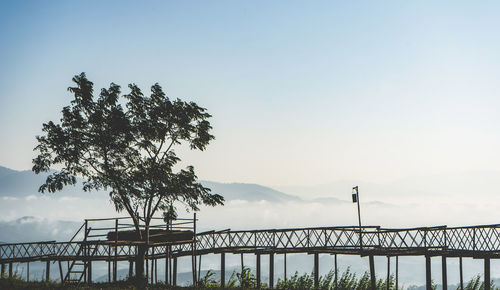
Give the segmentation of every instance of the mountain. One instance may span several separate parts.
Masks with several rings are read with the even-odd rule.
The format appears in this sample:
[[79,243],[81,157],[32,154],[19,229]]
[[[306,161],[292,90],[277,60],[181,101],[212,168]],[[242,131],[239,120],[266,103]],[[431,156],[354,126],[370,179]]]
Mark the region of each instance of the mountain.
[[296,196],[287,194],[268,187],[262,186],[257,184],[235,183],[221,183],[209,181],[200,181],[204,186],[210,188],[212,191],[212,193],[216,193],[222,195],[227,200],[238,200],[257,201],[264,200],[272,202],[292,201],[293,200],[297,201],[301,199]]
[[17,171],[4,167],[0,166],[0,178],[5,177],[3,176],[8,176],[10,174],[16,173]]
[[[200,181],[204,186],[210,188],[212,192],[224,196],[226,201],[235,200],[257,201],[264,200],[271,202],[278,202],[300,200],[298,197],[281,192],[274,189],[256,184],[234,183],[221,183],[210,181]],[[30,170],[18,171],[0,166],[0,197],[26,197],[30,195],[40,195],[38,189],[45,180],[49,173],[36,174]],[[94,198],[99,197],[105,199],[109,198],[105,191],[93,192],[88,193],[82,191],[82,180],[78,178],[78,183],[74,186],[66,186],[62,191],[55,194],[46,194],[49,196],[54,196],[58,197],[65,196],[73,196],[83,198]]]
[[[19,197],[25,197],[31,195],[41,195],[38,191],[40,185],[44,183],[47,177],[51,173],[46,173],[36,174],[29,170],[19,171],[0,166],[0,196]],[[78,195],[83,197],[81,186],[67,186],[57,195]],[[50,196],[52,194],[46,194]]]

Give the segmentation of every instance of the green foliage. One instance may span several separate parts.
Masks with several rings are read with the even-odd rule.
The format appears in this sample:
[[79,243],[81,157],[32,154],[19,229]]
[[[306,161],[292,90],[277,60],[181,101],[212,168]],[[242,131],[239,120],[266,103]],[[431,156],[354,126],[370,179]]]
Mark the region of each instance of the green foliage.
[[[337,278],[335,282],[335,272],[331,271],[325,276],[321,276],[319,279],[319,285],[318,289],[324,289],[349,290],[353,289],[362,290],[371,290],[371,282],[369,274],[366,272],[359,278],[357,278],[356,274],[351,272],[349,267],[344,273]],[[279,289],[315,289],[314,284],[314,278],[313,273],[300,275],[296,272],[291,278],[286,280],[279,279],[276,287]],[[384,290],[387,289],[387,283],[386,279],[378,279],[376,283],[376,289]],[[390,276],[389,283],[390,289],[395,289],[395,280],[393,276]]]
[[195,103],[169,99],[158,84],[152,85],[150,97],[145,96],[135,84],[129,85],[130,93],[122,96],[120,87],[112,82],[108,89],[102,89],[98,97],[94,97],[93,83],[83,73],[72,78],[76,85],[67,89],[74,94],[74,100],[62,110],[62,118],[58,124],[51,121],[43,125],[44,135],[36,137],[38,144],[35,149],[39,154],[33,161],[33,171],[37,173],[49,171],[52,166],[61,166],[60,171],[51,173],[40,187],[39,192],[54,192],[60,190],[65,186],[75,184],[77,176],[86,179],[83,187],[85,191],[97,189],[109,189],[110,198],[118,211],[126,210],[135,221],[142,217],[147,225],[151,216],[158,210],[172,210],[173,202],[181,202],[190,209],[197,210],[200,204],[213,205],[222,204],[223,198],[198,183],[192,165],[175,173],[173,167],[180,161],[173,148],[184,143],[192,149],[204,150],[214,136],[210,134],[211,127],[208,119],[212,116]]
[[[210,132],[212,128],[208,120],[212,116],[195,103],[169,99],[158,84],[152,85],[150,96],[145,96],[135,84],[129,85],[130,93],[121,96],[121,87],[111,82],[109,89],[102,89],[98,97],[94,97],[93,83],[83,73],[72,78],[75,86],[67,89],[75,96],[68,106],[63,108],[59,124],[51,121],[42,125],[43,135],[36,137],[38,155],[33,160],[33,171],[37,173],[50,171],[51,167],[58,167],[59,171],[52,171],[40,188],[40,192],[56,192],[68,185],[76,184],[77,177],[84,178],[83,191],[108,189],[110,198],[118,212],[126,211],[132,219],[137,233],[140,239],[147,242],[149,238],[149,223],[157,211],[168,211],[167,218],[175,216],[175,204],[181,203],[189,210],[198,210],[201,204],[213,206],[223,204],[224,198],[217,194],[213,194],[199,183],[192,166],[176,171],[175,166],[181,160],[173,149],[185,143],[190,149],[203,151],[214,137]],[[142,262],[136,269],[136,276],[143,277],[144,268]],[[143,261],[146,248],[141,246],[136,256]],[[145,236],[140,229],[142,222],[145,226]]]
[[220,283],[215,279],[215,273],[211,270],[209,270],[203,278],[202,277],[198,283],[198,286],[201,288],[218,288],[220,287]]
[[[477,275],[467,282],[463,290],[483,290],[485,289],[484,282],[482,280],[480,275]],[[499,288],[495,286],[493,279],[490,284],[492,290],[498,290]],[[462,290],[459,285],[458,289]]]
[[256,288],[257,284],[257,281],[255,275],[251,272],[250,268],[244,267],[241,273],[237,273],[237,277],[239,284],[240,287],[247,288]]
[[226,284],[226,287],[231,288],[257,288],[257,281],[255,275],[251,272],[250,268],[244,267],[242,272],[238,273],[234,270],[229,280]]

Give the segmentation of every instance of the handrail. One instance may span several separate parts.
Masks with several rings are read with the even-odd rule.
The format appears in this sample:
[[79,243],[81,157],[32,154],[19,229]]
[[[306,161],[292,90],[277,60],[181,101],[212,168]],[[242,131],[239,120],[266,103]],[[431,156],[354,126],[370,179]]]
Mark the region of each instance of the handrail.
[[2,243],[1,242],[0,247],[5,246],[21,245],[38,244],[53,244],[58,242],[56,241],[43,241],[39,242],[30,242],[12,243]]
[[[72,242],[73,242],[74,239],[82,229],[85,225],[85,223],[83,223],[82,226],[81,226],[70,240],[66,246],[56,254],[59,256],[62,253],[64,253]],[[55,263],[55,262],[56,261],[52,262]]]

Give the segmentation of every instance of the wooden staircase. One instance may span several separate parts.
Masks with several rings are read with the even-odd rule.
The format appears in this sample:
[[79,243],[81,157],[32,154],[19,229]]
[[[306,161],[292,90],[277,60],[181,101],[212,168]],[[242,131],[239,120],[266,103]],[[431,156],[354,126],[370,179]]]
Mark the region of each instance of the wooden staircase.
[[94,244],[87,243],[87,237],[92,228],[89,228],[85,234],[83,241],[81,242],[75,258],[68,266],[68,270],[62,282],[63,283],[70,283],[79,285],[83,281],[81,280],[87,281],[87,273],[90,264],[88,258],[93,256],[97,253],[98,245]]

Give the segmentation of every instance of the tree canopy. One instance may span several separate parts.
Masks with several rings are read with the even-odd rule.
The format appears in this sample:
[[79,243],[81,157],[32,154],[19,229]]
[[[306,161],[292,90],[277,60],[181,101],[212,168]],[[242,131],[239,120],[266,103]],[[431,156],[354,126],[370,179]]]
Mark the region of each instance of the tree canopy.
[[159,84],[152,85],[150,96],[145,96],[135,84],[130,84],[128,94],[121,95],[121,87],[111,82],[110,87],[101,89],[99,96],[94,98],[94,84],[86,78],[85,72],[72,78],[76,86],[67,88],[75,96],[70,105],[63,108],[60,123],[50,122],[43,124],[43,135],[36,137],[38,144],[35,148],[39,155],[33,159],[33,169],[35,173],[46,172],[53,168],[58,169],[48,176],[45,183],[39,188],[39,192],[55,192],[67,185],[74,185],[77,181],[76,177],[84,178],[83,191],[109,189],[109,195],[117,211],[126,211],[133,219],[139,233],[138,225],[141,221],[148,225],[154,214],[162,210],[175,210],[177,204],[182,203],[187,209],[198,210],[201,204],[212,206],[222,205],[224,200],[222,196],[212,193],[198,182],[192,165],[176,171],[174,167],[180,160],[173,149],[182,144],[188,145],[191,149],[203,151],[214,137],[210,132],[212,128],[208,120],[212,117],[205,109],[192,102],[186,102],[179,99],[171,100],[164,92]]

